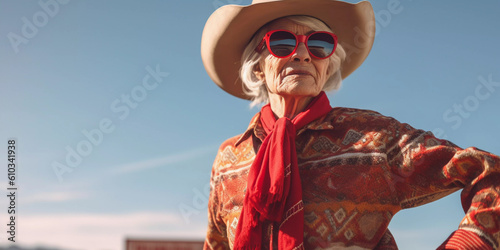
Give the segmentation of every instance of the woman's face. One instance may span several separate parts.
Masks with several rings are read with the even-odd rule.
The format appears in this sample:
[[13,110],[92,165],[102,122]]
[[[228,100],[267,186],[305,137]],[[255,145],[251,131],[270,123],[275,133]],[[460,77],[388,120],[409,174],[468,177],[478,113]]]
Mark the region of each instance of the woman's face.
[[[260,79],[264,79],[267,87],[270,94],[276,94],[285,97],[292,97],[290,96],[301,97],[308,96],[313,97],[319,94],[322,90],[327,80],[332,74],[329,69],[329,59],[316,59],[309,54],[304,43],[300,43],[295,53],[288,57],[284,58],[279,58],[274,56],[266,49],[262,50],[263,55],[259,64],[259,68],[254,71],[255,75]],[[300,25],[286,19],[279,19],[269,25],[268,30],[283,29],[291,31],[298,35],[307,35],[315,31],[305,26]]]

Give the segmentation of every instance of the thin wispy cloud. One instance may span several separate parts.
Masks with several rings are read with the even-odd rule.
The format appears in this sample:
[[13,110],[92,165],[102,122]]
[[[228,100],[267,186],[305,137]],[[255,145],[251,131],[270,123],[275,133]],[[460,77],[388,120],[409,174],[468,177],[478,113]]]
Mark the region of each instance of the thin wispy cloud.
[[[170,239],[203,239],[206,228],[205,221],[194,224],[186,225],[181,218],[176,213],[143,211],[134,213],[120,214],[113,214],[109,213],[93,214],[88,213],[82,214],[57,214],[23,215],[18,222],[23,225],[19,229],[19,239],[18,243],[24,246],[49,246],[67,249],[82,249],[82,245],[87,249],[124,249],[125,238]],[[58,245],[53,245],[55,241]]]
[[43,192],[34,194],[23,198],[22,202],[25,204],[39,203],[44,202],[44,203],[49,202],[64,202],[76,200],[84,199],[89,197],[89,194],[85,192],[80,192],[60,191],[57,191],[53,192]]
[[113,174],[123,174],[141,171],[177,163],[194,159],[212,152],[218,147],[210,144],[209,146],[202,147],[191,150],[169,155],[163,157],[155,158],[137,162],[130,163],[114,167],[109,171]]
[[[416,250],[423,249],[434,249],[438,247],[447,237],[442,238],[443,232],[449,231],[445,228],[441,227],[434,227],[414,229],[404,228],[400,227],[394,228],[390,227],[391,233],[393,234],[400,249]],[[421,240],[425,238],[427,240]]]

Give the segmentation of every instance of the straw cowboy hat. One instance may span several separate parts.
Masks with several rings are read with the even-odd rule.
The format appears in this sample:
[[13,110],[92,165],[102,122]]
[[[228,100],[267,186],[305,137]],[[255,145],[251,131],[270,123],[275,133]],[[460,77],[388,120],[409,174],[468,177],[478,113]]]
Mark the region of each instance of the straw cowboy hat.
[[345,78],[361,65],[368,55],[372,47],[375,34],[375,19],[373,9],[370,3],[365,1],[354,4],[332,0],[253,0],[252,4],[247,6],[233,5],[225,5],[216,10],[208,19],[203,30],[201,45],[201,54],[203,63],[208,74],[217,85],[227,92],[239,98],[250,99],[244,94],[242,83],[239,77],[239,73],[243,51],[256,31],[268,22],[281,17],[292,15],[302,15],[311,16],[321,20],[329,26],[338,37],[339,42],[348,55],[341,68],[342,77]]

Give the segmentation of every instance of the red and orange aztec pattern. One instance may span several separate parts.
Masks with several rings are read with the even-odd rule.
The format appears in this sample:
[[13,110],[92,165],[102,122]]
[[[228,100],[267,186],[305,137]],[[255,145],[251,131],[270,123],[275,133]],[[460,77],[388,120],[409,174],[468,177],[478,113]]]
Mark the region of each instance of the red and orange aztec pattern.
[[[498,249],[500,239],[500,157],[473,147],[462,149],[448,141],[435,138],[432,133],[419,130],[373,111],[345,108],[333,108],[330,113],[297,131],[296,148],[303,191],[304,227],[304,249],[397,249],[396,243],[388,228],[391,218],[400,210],[419,206],[434,201],[461,189],[462,205],[466,213],[457,230],[441,245],[440,249]],[[235,233],[243,202],[249,169],[257,151],[266,135],[260,124],[258,113],[252,120],[245,133],[227,140],[221,145],[212,168],[208,231],[204,249],[232,249]],[[276,238],[279,225],[268,223],[263,242],[269,242],[261,249],[276,249]]]

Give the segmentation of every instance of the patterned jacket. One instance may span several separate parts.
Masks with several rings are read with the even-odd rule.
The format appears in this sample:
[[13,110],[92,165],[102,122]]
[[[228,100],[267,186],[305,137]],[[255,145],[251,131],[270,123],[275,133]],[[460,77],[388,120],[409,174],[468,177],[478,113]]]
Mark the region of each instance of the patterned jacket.
[[[392,217],[400,210],[415,207],[434,201],[461,189],[462,204],[466,213],[458,229],[442,246],[450,249],[461,244],[472,249],[497,249],[500,241],[500,157],[474,148],[462,149],[448,141],[435,138],[432,133],[419,130],[373,111],[345,108],[333,108],[330,113],[297,131],[296,148],[303,191],[304,213],[304,249],[327,249],[349,247],[365,249],[398,249],[388,227]],[[234,237],[244,198],[248,172],[257,151],[266,135],[261,126],[258,113],[254,117],[245,133],[229,139],[222,144],[213,165],[208,213],[210,220],[204,249],[232,249]],[[275,242],[279,225],[268,223],[264,242]],[[272,248],[267,244],[263,249]]]

